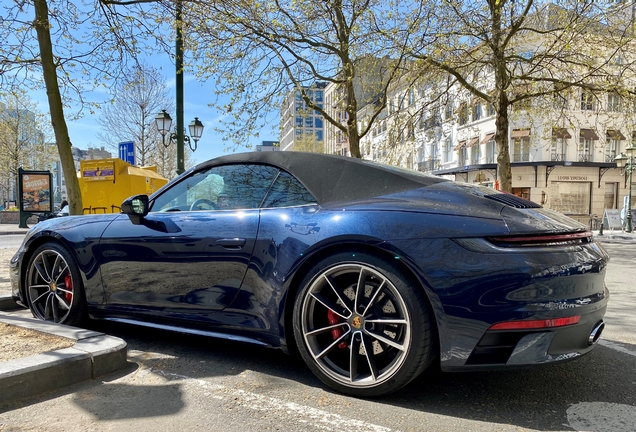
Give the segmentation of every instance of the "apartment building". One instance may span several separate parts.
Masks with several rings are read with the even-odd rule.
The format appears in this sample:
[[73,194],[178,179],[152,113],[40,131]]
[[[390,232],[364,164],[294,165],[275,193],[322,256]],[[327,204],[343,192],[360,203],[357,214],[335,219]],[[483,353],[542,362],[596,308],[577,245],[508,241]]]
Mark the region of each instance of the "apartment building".
[[[593,94],[577,89],[549,100],[535,101],[533,106],[516,108],[511,113],[508,134],[512,176],[513,193],[587,223],[592,213],[602,217],[605,209],[621,209],[629,187],[626,178],[613,161],[628,145],[636,145],[636,120],[617,93]],[[425,172],[455,180],[494,188],[498,187],[497,150],[494,139],[495,131],[495,113],[493,107],[457,90],[431,103],[427,87],[392,93],[385,118],[380,119],[361,145],[363,157]],[[365,116],[362,108],[360,116]]]
[[[311,150],[312,147],[322,147],[324,140],[324,123],[323,116],[318,112],[309,108],[303,99],[299,89],[294,89],[288,95],[282,105],[280,111],[280,150],[286,151],[297,150]],[[303,88],[305,92],[317,106],[322,108],[324,103],[324,90],[327,84],[323,82],[316,82],[311,86]]]

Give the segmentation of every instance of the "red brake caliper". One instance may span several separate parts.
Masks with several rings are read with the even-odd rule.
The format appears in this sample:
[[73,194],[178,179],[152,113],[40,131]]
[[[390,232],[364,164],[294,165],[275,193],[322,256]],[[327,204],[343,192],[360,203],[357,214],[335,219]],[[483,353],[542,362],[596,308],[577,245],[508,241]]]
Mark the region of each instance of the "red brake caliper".
[[65,292],[64,294],[65,300],[69,303],[71,303],[72,299],[72,293],[73,288],[72,281],[70,274],[67,274],[64,278],[64,279],[66,290],[71,291],[71,292]]
[[[339,323],[340,321],[337,315],[330,310],[327,310],[327,318],[330,325],[334,325]],[[336,340],[344,333],[340,328],[333,328],[331,332],[333,339]],[[347,342],[342,342],[337,346],[341,349],[347,349]]]

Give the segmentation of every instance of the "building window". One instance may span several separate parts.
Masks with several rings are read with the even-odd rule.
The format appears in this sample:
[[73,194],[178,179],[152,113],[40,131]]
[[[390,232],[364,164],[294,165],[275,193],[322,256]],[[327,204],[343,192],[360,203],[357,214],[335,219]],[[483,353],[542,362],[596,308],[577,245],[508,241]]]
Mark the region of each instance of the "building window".
[[530,137],[522,137],[518,138],[513,138],[513,162],[529,161],[530,147]]
[[458,164],[462,166],[464,165],[466,161],[467,155],[466,147],[464,142],[458,149]]
[[622,111],[621,100],[620,96],[616,93],[609,93],[608,96],[608,111],[613,112],[620,112]]
[[553,136],[551,142],[551,150],[550,161],[565,161],[566,159],[565,151],[567,143],[567,141],[565,138],[561,138]]
[[323,128],[323,119],[320,117],[316,117],[315,120],[315,127],[318,128]]
[[475,121],[480,120],[482,117],[482,107],[481,103],[476,103],[473,107],[473,119],[471,120]]
[[614,162],[617,155],[620,151],[621,145],[621,141],[627,138],[618,130],[607,130],[606,144],[605,149],[605,162]]
[[444,117],[447,122],[452,120],[453,116],[453,104],[451,100],[450,100],[446,103]]
[[549,208],[565,214],[576,215],[586,215],[590,213],[591,193],[591,188],[592,184],[589,182],[552,182],[550,190]]
[[415,92],[412,88],[408,93],[408,105],[411,106],[415,104]]
[[604,209],[617,209],[617,197],[618,183],[605,183],[604,204]]
[[314,120],[313,117],[306,117],[305,120],[305,127],[312,128],[314,124]]
[[512,188],[512,194],[530,201],[530,196],[531,190],[530,188]]
[[460,106],[458,114],[458,122],[460,126],[465,124],[468,123],[468,118],[469,116],[467,104],[463,103]]
[[471,147],[471,163],[474,164],[478,164],[480,160],[481,157],[480,152],[481,145],[477,142],[476,144]]
[[443,144],[443,149],[444,161],[445,163],[453,161],[452,160],[452,150],[451,141],[450,137],[448,137],[444,139]]
[[323,100],[323,91],[319,90],[316,90],[314,93],[315,101],[318,102],[322,102]]
[[529,161],[530,147],[530,129],[514,129],[510,136],[512,141],[513,157],[513,162]]
[[596,99],[594,95],[591,91],[586,90],[582,90],[581,95],[581,110],[584,110],[595,111],[596,107]]
[[594,141],[598,140],[599,138],[595,131],[592,129],[580,129],[580,135],[578,149],[578,162],[593,162],[593,157]]
[[486,163],[496,163],[497,160],[496,143],[494,139],[494,134],[493,137],[488,140],[486,144]]
[[566,128],[556,127],[552,128],[551,151],[550,159],[553,161],[562,161],[566,160],[566,152],[567,140],[572,137]]
[[579,158],[579,162],[593,162],[593,154],[592,150],[593,146],[592,140],[586,139],[584,138],[580,138],[578,152]]
[[490,117],[495,115],[496,114],[494,104],[490,103],[488,103],[487,114]]
[[296,127],[302,127],[303,125],[303,118],[300,116],[296,116],[295,119],[295,123]]
[[317,132],[316,130],[316,137],[317,141],[323,141],[323,132],[322,130],[318,130]]

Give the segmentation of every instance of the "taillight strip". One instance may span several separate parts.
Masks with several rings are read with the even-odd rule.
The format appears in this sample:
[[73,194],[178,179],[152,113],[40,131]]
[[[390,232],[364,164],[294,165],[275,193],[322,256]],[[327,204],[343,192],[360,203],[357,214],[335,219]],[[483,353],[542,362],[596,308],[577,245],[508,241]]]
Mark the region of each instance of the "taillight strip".
[[491,237],[488,239],[495,242],[518,243],[540,243],[563,242],[575,240],[579,240],[592,237],[592,231],[586,231],[582,232],[563,234],[537,235],[531,236],[513,236]]
[[511,330],[534,329],[561,327],[578,323],[580,320],[581,316],[571,316],[573,317],[540,320],[530,320],[512,321],[502,322],[492,325],[488,330]]

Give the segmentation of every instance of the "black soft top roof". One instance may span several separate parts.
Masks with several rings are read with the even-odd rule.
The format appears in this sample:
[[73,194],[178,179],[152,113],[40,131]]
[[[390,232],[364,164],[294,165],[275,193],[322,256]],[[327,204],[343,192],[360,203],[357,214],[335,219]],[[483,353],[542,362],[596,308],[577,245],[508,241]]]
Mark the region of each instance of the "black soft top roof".
[[255,163],[268,164],[281,168],[296,177],[312,194],[320,204],[361,200],[391,194],[434,184],[448,180],[434,176],[350,157],[346,157],[315,153],[294,152],[286,151],[237,153],[213,159],[199,165],[199,167],[233,163]]

